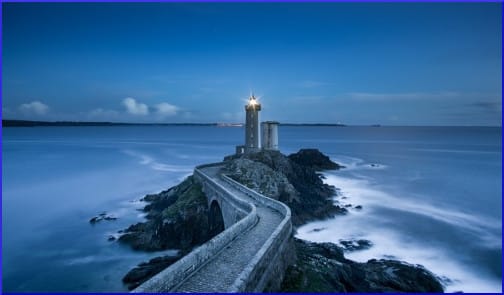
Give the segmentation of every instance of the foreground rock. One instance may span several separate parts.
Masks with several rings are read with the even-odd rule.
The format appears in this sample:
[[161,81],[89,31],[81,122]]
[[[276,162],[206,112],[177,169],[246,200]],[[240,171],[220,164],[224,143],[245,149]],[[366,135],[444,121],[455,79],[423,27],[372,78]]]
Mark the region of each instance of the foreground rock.
[[267,196],[285,203],[291,208],[293,225],[298,226],[312,220],[323,219],[347,213],[347,209],[333,204],[333,197],[335,193],[335,187],[323,183],[322,176],[315,171],[326,169],[338,169],[343,167],[335,163],[317,150],[301,150],[297,153],[286,156],[277,151],[262,151],[255,153],[243,155],[239,157],[235,156],[227,157],[225,162],[228,175],[239,182]]
[[130,245],[136,250],[155,251],[169,249],[177,249],[188,250],[209,240],[216,233],[211,233],[208,224],[208,208],[207,201],[200,184],[196,182],[192,176],[190,176],[180,184],[158,194],[148,195],[143,200],[150,202],[143,210],[147,213],[147,221],[135,224],[129,227],[119,239],[119,241]]
[[89,220],[90,224],[94,225],[97,223],[105,220],[106,221],[112,221],[117,220],[117,217],[115,217],[111,215],[107,214],[107,212],[103,212],[94,217]]
[[443,287],[433,274],[420,265],[413,265],[398,261],[390,260],[370,260],[366,263],[359,263],[346,259],[343,254],[343,249],[331,243],[313,243],[295,239],[295,245],[298,258],[297,263],[289,267],[279,292],[400,292],[443,292]]
[[[368,240],[340,241],[344,248],[330,243],[317,244],[295,239],[297,262],[288,268],[281,286],[280,292],[442,292],[443,288],[434,275],[422,267],[392,260],[371,260],[366,263],[359,263],[346,259],[342,250],[351,251],[361,250],[373,246]],[[298,226],[309,221],[347,213],[347,209],[334,205],[332,198],[335,193],[335,188],[324,183],[317,171],[325,169],[338,169],[342,167],[315,150],[302,150],[287,157],[277,151],[262,151],[257,153],[239,156],[230,156],[225,159],[225,172],[231,177],[245,185],[267,196],[284,202],[291,208],[293,225]],[[138,250],[153,251],[169,249],[182,249],[178,257],[166,256],[155,258],[131,270],[122,280],[131,290],[179,259],[194,247],[207,241],[219,232],[211,232],[208,220],[209,208],[200,184],[191,176],[178,185],[158,194],[147,195],[143,200],[150,203],[143,209],[147,214],[147,221],[130,226],[118,240]],[[320,228],[313,231],[325,230]]]
[[170,265],[174,263],[178,260],[184,255],[179,254],[175,256],[167,256],[157,257],[152,259],[148,262],[141,263],[136,267],[128,272],[122,279],[123,283],[131,290],[137,287],[144,282],[156,274],[160,272]]

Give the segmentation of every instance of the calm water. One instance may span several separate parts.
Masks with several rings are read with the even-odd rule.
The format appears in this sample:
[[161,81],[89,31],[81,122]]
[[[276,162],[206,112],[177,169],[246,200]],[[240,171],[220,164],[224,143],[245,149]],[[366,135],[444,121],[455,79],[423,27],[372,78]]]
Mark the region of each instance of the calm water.
[[[108,236],[144,218],[137,209],[144,205],[137,201],[147,193],[153,193],[174,185],[190,173],[195,165],[218,161],[234,151],[234,146],[243,142],[243,128],[191,127],[75,127],[3,128],[2,160],[2,291],[125,291],[120,279],[131,267],[161,253],[135,252],[115,242],[106,241]],[[501,181],[501,128],[339,127],[280,127],[280,145],[283,153],[292,153],[303,147],[315,147],[347,166],[345,170],[326,173],[326,181],[340,188],[341,202],[364,206],[362,211],[351,210],[347,216],[305,225],[298,230],[298,237],[315,241],[333,241],[350,238],[367,238],[376,245],[370,249],[346,254],[352,259],[363,261],[372,258],[393,257],[424,265],[438,275],[447,277],[447,291],[501,291],[501,230],[502,226]],[[116,215],[119,220],[90,225],[88,219],[103,211]],[[324,230],[314,232],[315,227]]]

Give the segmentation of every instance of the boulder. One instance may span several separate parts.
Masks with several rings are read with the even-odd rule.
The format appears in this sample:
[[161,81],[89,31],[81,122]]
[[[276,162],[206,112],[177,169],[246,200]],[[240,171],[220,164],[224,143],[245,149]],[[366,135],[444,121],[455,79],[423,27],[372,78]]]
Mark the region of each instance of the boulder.
[[92,218],[89,221],[90,224],[95,225],[95,224],[100,222],[104,220],[107,221],[112,221],[117,220],[117,217],[116,217],[112,215],[107,214],[107,212],[103,212]]
[[317,149],[300,149],[297,153],[289,155],[289,159],[305,167],[309,167],[317,171],[326,170],[335,170],[340,169],[345,167],[330,160],[330,158],[322,153]]
[[443,288],[437,277],[420,265],[412,265],[401,261],[389,260],[378,260],[372,259],[365,263],[359,263],[346,259],[343,254],[343,249],[332,243],[313,243],[301,240],[295,239],[296,252],[298,257],[297,263],[289,267],[282,283],[280,292],[333,292],[344,293],[349,292],[368,293],[385,292],[389,293],[406,292],[425,292],[438,293],[443,292]]
[[140,263],[139,265],[131,270],[124,276],[122,280],[125,285],[131,290],[137,287],[144,282],[156,274],[160,272],[170,265],[174,263],[183,256],[179,254],[175,256],[163,256],[154,258],[147,262]]
[[371,241],[363,239],[358,239],[360,240],[340,240],[339,243],[345,251],[349,252],[354,251],[367,249],[371,248],[373,244]]

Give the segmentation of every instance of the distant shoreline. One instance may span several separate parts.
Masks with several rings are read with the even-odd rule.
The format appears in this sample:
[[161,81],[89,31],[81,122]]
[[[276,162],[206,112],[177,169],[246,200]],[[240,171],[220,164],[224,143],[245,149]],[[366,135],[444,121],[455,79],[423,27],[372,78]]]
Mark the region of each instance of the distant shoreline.
[[[229,127],[242,127],[244,123],[135,123],[113,122],[96,122],[74,121],[42,121],[20,120],[13,120],[7,119],[2,121],[2,127],[35,127],[58,126],[206,126]],[[281,123],[282,126],[335,126],[342,127],[347,125],[342,124],[320,123]]]
[[2,127],[40,127],[63,126],[84,126],[82,127],[91,126],[218,126],[218,123],[132,123],[110,122],[95,122],[73,121],[40,121],[18,120],[2,120]]
[[[118,126],[204,126],[227,127],[243,127],[244,123],[221,123],[223,122],[215,123],[136,123],[114,122],[97,122],[75,121],[42,121],[22,120],[2,119],[2,127],[66,127],[70,126],[77,127]],[[308,127],[373,127],[377,128],[384,127],[479,127],[500,128],[503,126],[473,126],[469,125],[465,126],[447,126],[425,125],[407,125],[403,126],[395,125],[382,125],[378,124],[364,125],[349,125],[338,123],[280,123],[281,126]]]

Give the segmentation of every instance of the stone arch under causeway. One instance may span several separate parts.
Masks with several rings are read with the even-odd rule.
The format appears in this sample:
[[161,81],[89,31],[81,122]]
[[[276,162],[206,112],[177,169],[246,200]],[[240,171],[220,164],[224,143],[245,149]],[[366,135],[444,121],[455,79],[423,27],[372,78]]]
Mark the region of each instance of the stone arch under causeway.
[[223,216],[221,208],[218,202],[214,199],[211,203],[210,205],[209,214],[208,218],[209,222],[210,236],[214,236],[223,231],[224,231],[225,228]]

